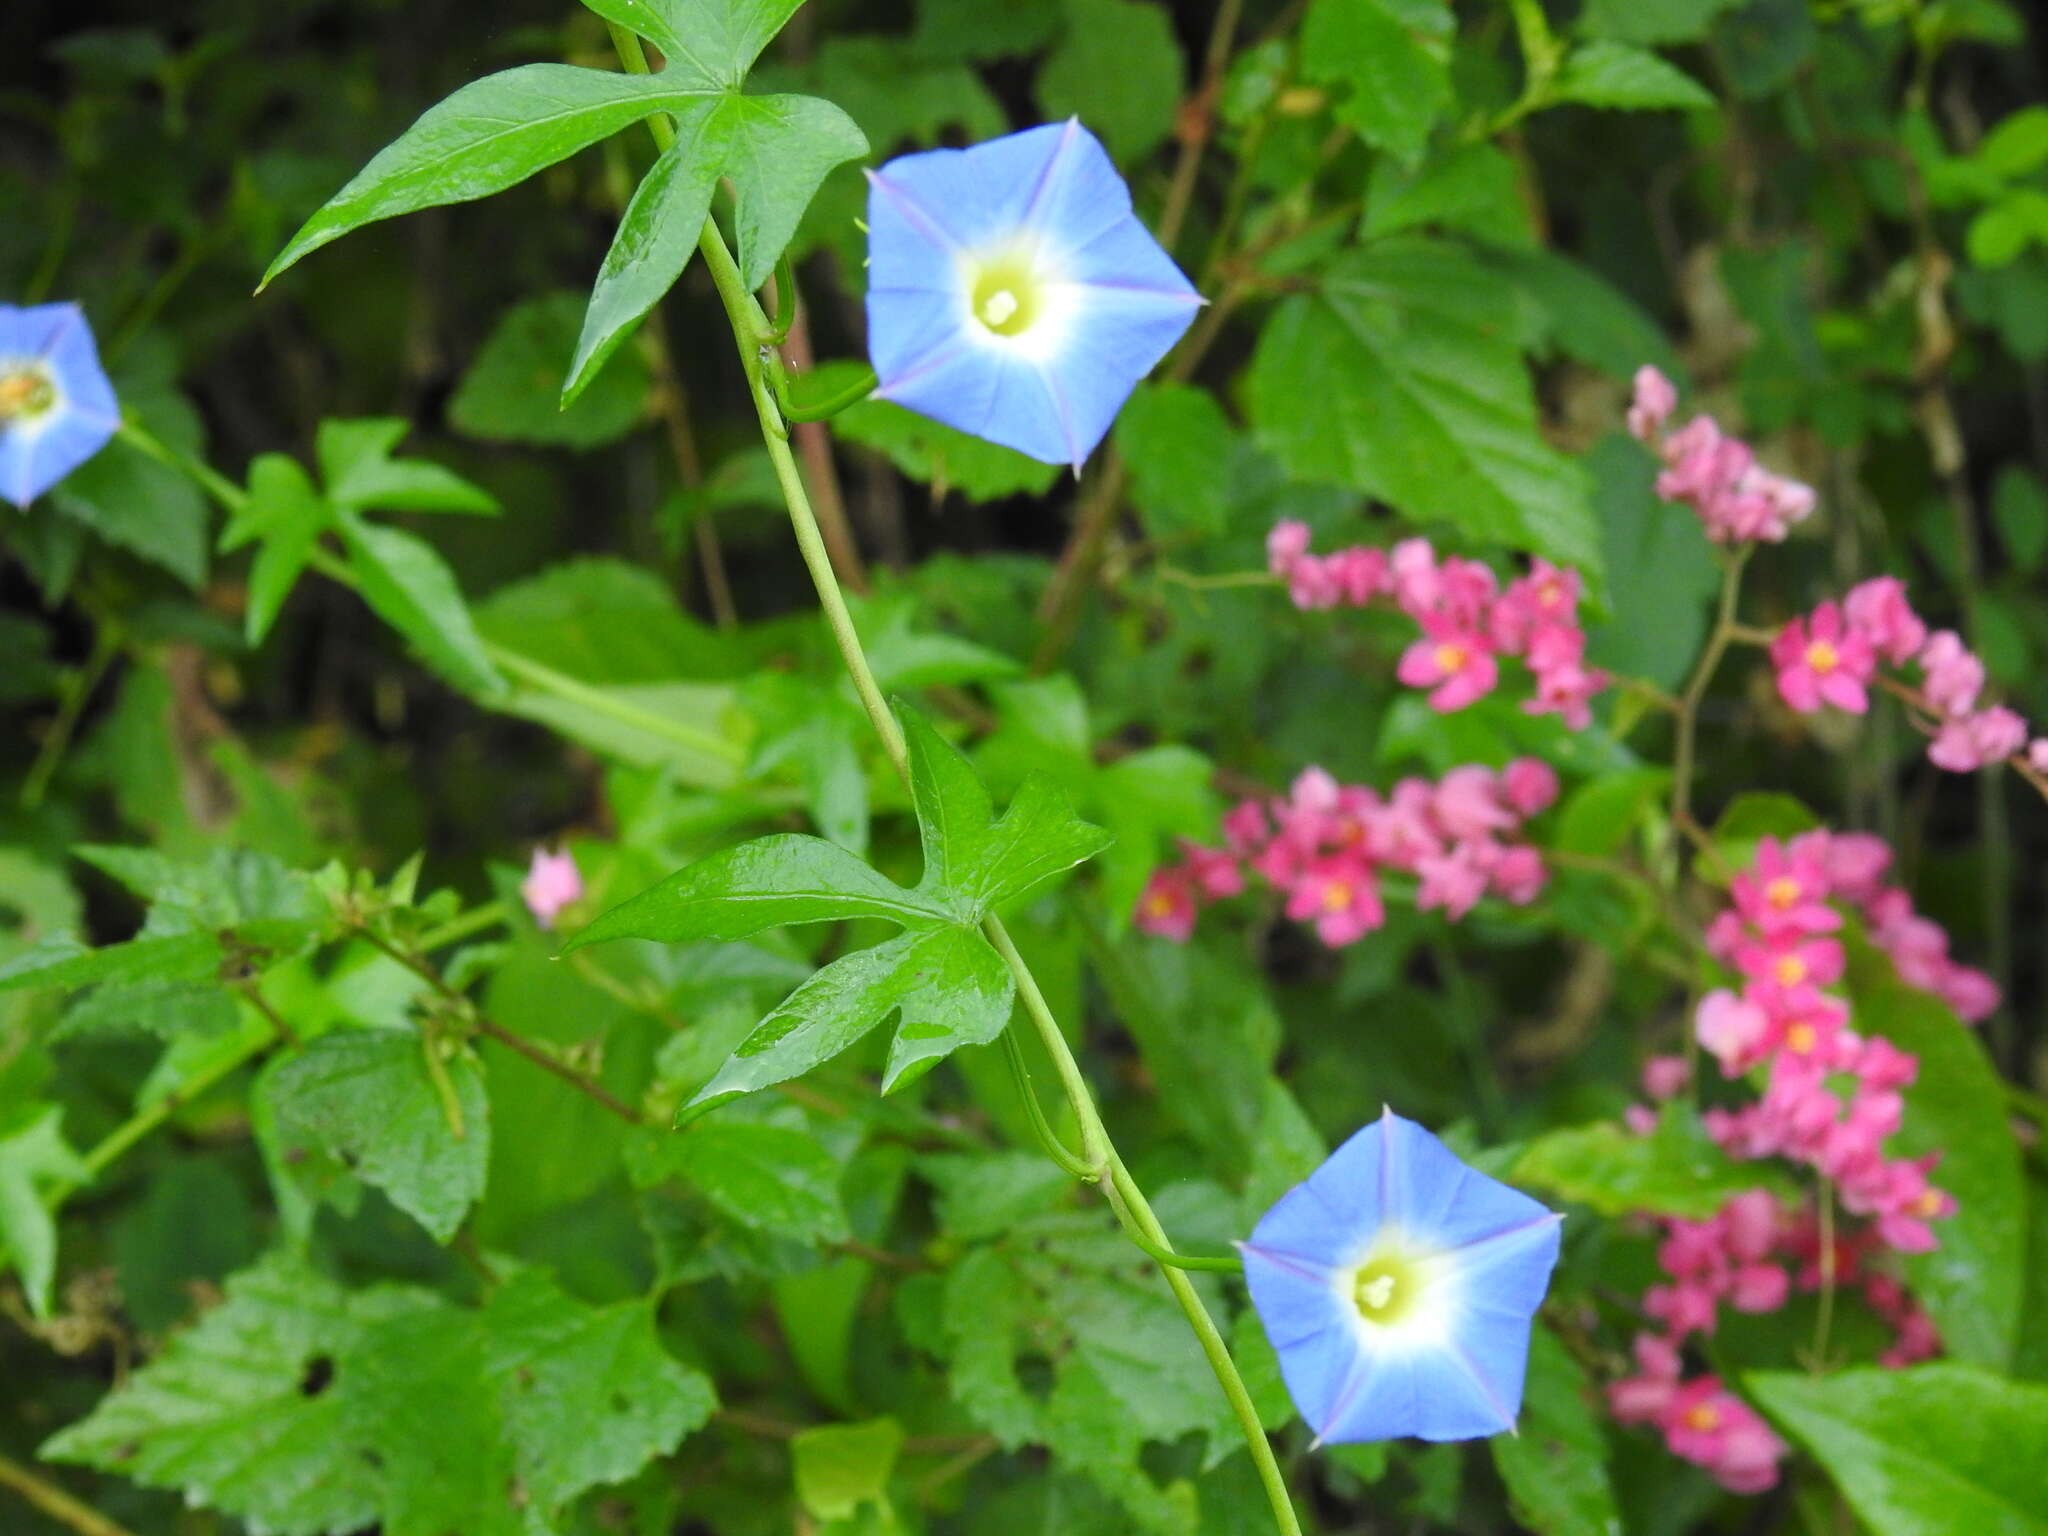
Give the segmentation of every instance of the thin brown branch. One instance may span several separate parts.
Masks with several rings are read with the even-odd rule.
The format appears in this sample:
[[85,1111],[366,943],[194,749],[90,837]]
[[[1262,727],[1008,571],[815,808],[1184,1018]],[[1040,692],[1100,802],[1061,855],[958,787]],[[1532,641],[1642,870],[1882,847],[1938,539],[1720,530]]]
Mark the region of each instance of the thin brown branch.
[[12,1489],[32,1507],[83,1536],[133,1536],[126,1528],[98,1513],[57,1485],[4,1455],[0,1455],[0,1485]]

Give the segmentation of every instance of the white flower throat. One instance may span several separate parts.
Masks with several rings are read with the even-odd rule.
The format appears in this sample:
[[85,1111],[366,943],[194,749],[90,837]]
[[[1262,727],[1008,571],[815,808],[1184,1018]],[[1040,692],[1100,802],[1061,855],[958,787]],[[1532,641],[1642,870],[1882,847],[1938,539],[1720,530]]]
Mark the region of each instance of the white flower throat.
[[0,428],[18,421],[31,421],[48,413],[58,403],[58,393],[54,381],[44,369],[33,362],[0,362]]

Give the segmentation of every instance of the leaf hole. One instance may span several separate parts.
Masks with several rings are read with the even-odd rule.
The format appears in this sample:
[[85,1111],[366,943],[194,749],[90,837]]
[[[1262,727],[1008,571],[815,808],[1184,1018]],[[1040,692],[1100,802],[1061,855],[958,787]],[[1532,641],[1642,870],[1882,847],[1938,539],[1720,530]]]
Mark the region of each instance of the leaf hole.
[[302,1396],[310,1398],[318,1397],[328,1389],[334,1379],[334,1363],[331,1357],[323,1354],[315,1356],[307,1362],[299,1384],[299,1391]]

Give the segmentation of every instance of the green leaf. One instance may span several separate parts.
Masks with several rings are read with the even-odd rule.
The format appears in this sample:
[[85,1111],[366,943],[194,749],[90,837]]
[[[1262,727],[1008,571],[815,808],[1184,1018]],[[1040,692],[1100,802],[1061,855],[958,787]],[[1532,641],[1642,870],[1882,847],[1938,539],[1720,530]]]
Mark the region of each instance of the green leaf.
[[1107,833],[1075,818],[1064,794],[1044,775],[1027,778],[1000,821],[992,820],[992,802],[967,760],[914,711],[897,708],[909,750],[912,787],[926,863],[920,890],[963,899],[967,918],[977,922],[991,907],[1017,898],[1094,855],[1107,845]]
[[[675,116],[674,139],[642,178],[629,201],[599,271],[578,332],[564,352],[567,366],[552,370],[545,382],[557,392],[555,403],[564,421],[581,409],[601,376],[616,372],[619,345],[680,277],[701,237],[727,148],[716,103],[705,101]],[[524,390],[544,382],[529,368],[514,381]],[[637,405],[646,403],[644,378]],[[527,413],[539,422],[540,409]]]
[[488,699],[501,695],[506,687],[477,634],[453,573],[430,544],[408,533],[349,517],[341,522],[341,532],[362,596],[379,615],[406,637],[424,660],[456,687]]
[[710,939],[730,941],[787,924],[875,917],[916,929],[953,920],[948,908],[922,891],[905,891],[844,848],[820,838],[791,834],[753,840],[699,860],[600,917],[564,946],[564,953],[595,943],[630,937],[673,943]]
[[791,1449],[795,1484],[800,1502],[812,1517],[825,1520],[851,1519],[864,1505],[873,1504],[888,1508],[887,1488],[905,1437],[896,1419],[886,1417],[855,1424],[834,1424],[804,1431],[792,1438]]
[[1454,21],[1449,8],[1420,0],[1314,0],[1302,27],[1301,66],[1310,80],[1349,88],[1335,108],[1339,117],[1353,126],[1367,142],[1411,164],[1419,159],[1434,125],[1453,102],[1447,56]]
[[725,1216],[745,1226],[800,1243],[818,1243],[848,1237],[847,1218],[839,1185],[840,1167],[816,1138],[791,1126],[711,1119],[665,1137],[660,1155],[663,1165],[705,1195]]
[[2039,479],[2017,465],[2007,465],[2000,472],[1994,487],[1993,513],[2008,560],[2017,572],[2030,574],[2039,570],[2048,551],[2048,495]]
[[1361,232],[1368,240],[1431,226],[1463,232],[1502,247],[1527,248],[1536,244],[1528,207],[1521,191],[1521,170],[1505,151],[1490,143],[1469,144],[1429,158],[1411,170],[1390,157],[1381,157],[1373,167]]
[[1115,425],[1115,441],[1130,473],[1132,500],[1144,517],[1146,526],[1156,537],[1184,534],[1214,535],[1223,532],[1229,513],[1229,485],[1236,432],[1213,395],[1192,385],[1168,383],[1141,383],[1120,414]]
[[1598,40],[1586,43],[1572,52],[1552,85],[1553,96],[1560,101],[1617,109],[1710,108],[1717,104],[1714,96],[1693,78],[1650,51],[1617,42]]
[[1582,25],[1591,35],[1621,42],[1647,45],[1692,42],[1704,38],[1719,15],[1742,4],[1744,0],[1588,0]]
[[734,97],[720,105],[719,116],[727,142],[720,173],[733,181],[735,253],[743,279],[751,291],[766,282],[823,179],[835,166],[868,154],[868,140],[851,118],[830,101],[799,95]]
[[217,976],[221,958],[220,940],[214,933],[194,932],[147,936],[90,950],[63,935],[47,938],[0,965],[0,993],[28,987],[71,989],[97,983],[129,983],[147,981],[201,981]]
[[493,496],[430,461],[392,458],[391,452],[410,430],[410,424],[397,417],[322,421],[316,439],[316,455],[329,499],[337,506],[352,511],[374,509],[413,512],[491,514],[500,510]]
[[[1659,324],[1634,301],[1595,270],[1553,250],[1493,250],[1485,254],[1487,264],[1502,271],[1539,312],[1543,338],[1557,352],[1597,368],[1616,380],[1630,381],[1641,364],[1652,363],[1674,378],[1684,378],[1684,369]],[[1635,445],[1636,458],[1647,464],[1650,458]],[[1666,518],[1679,511],[1658,504]],[[1679,514],[1673,520],[1698,523]]]
[[929,1154],[918,1160],[918,1172],[939,1190],[936,1211],[940,1229],[952,1238],[969,1241],[999,1237],[1025,1219],[1064,1204],[1073,1189],[1072,1177],[1038,1151],[1018,1151],[981,1154]]
[[1862,1368],[1822,1377],[1791,1373],[1750,1373],[1744,1382],[1768,1414],[1822,1463],[1874,1536],[1947,1536],[1966,1531],[1979,1536],[2040,1536],[2048,1531],[2048,1486],[2040,1472],[2048,1463],[2048,1387],[2014,1382],[1966,1365],[1937,1363],[1901,1370]]
[[714,1404],[708,1381],[668,1357],[642,1301],[594,1309],[568,1297],[539,1271],[520,1271],[497,1288],[481,1312],[449,1305],[429,1293],[392,1286],[351,1295],[297,1258],[278,1254],[227,1281],[226,1299],[105,1400],[90,1418],[51,1439],[43,1454],[121,1473],[146,1485],[182,1489],[191,1504],[212,1507],[277,1536],[327,1536],[375,1525],[388,1536],[522,1536],[554,1526],[555,1511],[591,1487],[628,1478],[704,1421]]
[[[571,406],[563,407],[560,383],[576,352],[583,302],[575,293],[558,292],[523,300],[503,315],[465,373],[448,407],[451,424],[466,435],[488,441],[519,442],[587,449],[614,442],[634,429],[645,417],[651,380],[645,360],[635,351],[622,352],[594,373]],[[659,166],[642,185],[642,196],[659,171]]]
[[51,1187],[74,1187],[91,1181],[91,1171],[65,1141],[61,1130],[62,1108],[47,1104],[10,1117],[0,1125],[0,1252],[10,1258],[32,1310],[37,1317],[49,1316],[57,1261],[58,1237],[55,1220],[45,1201]]
[[525,1488],[543,1509],[558,1509],[589,1488],[627,1479],[653,1458],[673,1451],[682,1438],[709,1418],[715,1400],[709,1380],[672,1359],[659,1340],[651,1307],[638,1301],[592,1308],[572,1300],[538,1271],[523,1271],[492,1296],[483,1316],[483,1381],[496,1388]]
[[[118,436],[67,476],[52,492],[51,504],[68,519],[92,529],[97,535],[174,574],[189,587],[197,588],[207,575],[208,507],[203,495],[187,476]],[[172,384],[172,360],[168,356],[114,372],[113,384],[124,414],[138,421],[172,451],[192,459],[205,458],[205,432],[199,415]]]
[[1547,1326],[1532,1330],[1523,1408],[1516,1434],[1495,1436],[1489,1444],[1519,1520],[1542,1536],[1608,1536],[1623,1529],[1606,1465],[1606,1439],[1593,1405],[1597,1398],[1585,1371]]
[[2005,1114],[1985,1111],[2002,1098],[2002,1084],[1981,1043],[1940,1000],[1898,981],[1885,957],[1861,943],[1852,945],[1850,977],[1856,1028],[1883,1037],[1918,1058],[1918,1076],[1905,1090],[1905,1116],[1900,1130],[1886,1145],[1893,1157],[1940,1156],[1930,1179],[1956,1197],[1957,1212],[1933,1225],[1939,1246],[1931,1252],[1903,1256],[1905,1277],[1937,1326],[1948,1354],[1999,1370],[2009,1365],[2017,1336],[2027,1248],[2027,1216],[2021,1154]]
[[2028,175],[2048,162],[2048,107],[2036,105],[2014,111],[1999,121],[1976,146],[1971,157],[1997,176],[2008,179]]
[[224,553],[253,541],[261,541],[250,571],[244,635],[253,646],[265,638],[322,534],[333,525],[333,513],[299,462],[284,454],[262,454],[251,463],[248,476],[248,498],[222,533],[219,546]]
[[1168,137],[1184,83],[1184,65],[1166,8],[1137,0],[1065,0],[1065,33],[1039,69],[1034,92],[1047,119],[1078,116],[1096,131],[1115,160],[1128,165],[1149,153]]
[[1600,577],[1599,537],[1582,469],[1546,444],[1539,431],[1534,396],[1514,328],[1503,315],[1499,279],[1455,246],[1400,236],[1336,259],[1316,295],[1294,295],[1278,305],[1259,338],[1247,390],[1256,436],[1297,477],[1347,486],[1419,516],[1442,517],[1471,538],[1537,552]]
[[1589,655],[1595,663],[1673,691],[1679,687],[1693,666],[1708,632],[1711,603],[1721,583],[1721,571],[1697,518],[1654,497],[1655,460],[1636,443],[1615,432],[1596,443],[1584,461],[1594,483],[1593,502],[1600,527],[1611,617],[1590,627]]
[[684,1110],[699,1112],[727,1099],[796,1077],[845,1050],[891,1016],[902,1014],[882,1082],[884,1092],[911,1080],[957,1047],[994,1040],[1008,1021],[1014,991],[1009,971],[987,941],[971,928],[947,927],[911,933],[844,957],[818,971],[757,1025]]
[[1757,1186],[1762,1177],[1756,1167],[1734,1164],[1706,1135],[1695,1114],[1682,1105],[1666,1106],[1653,1133],[1641,1137],[1614,1122],[1603,1121],[1542,1134],[1528,1143],[1513,1168],[1511,1182],[1536,1187],[1609,1216],[1647,1211],[1702,1220],[1716,1213],[1729,1197]]
[[687,67],[648,76],[554,64],[534,64],[495,74],[461,88],[429,110],[306,222],[264,273],[263,286],[312,251],[368,223],[421,209],[476,199],[496,193],[655,112],[682,111],[733,82],[711,79]]
[[[600,15],[632,28],[663,49],[672,68],[680,64],[686,73],[707,83],[736,90],[756,59],[800,7],[804,0],[637,0],[598,0],[589,6]],[[643,23],[659,31],[642,31]]]
[[491,1133],[489,1103],[475,1062],[461,1055],[441,1063],[460,1121],[459,1132],[437,1087],[425,1054],[432,1046],[412,1030],[336,1030],[313,1041],[266,1078],[280,1139],[288,1154],[293,1146],[337,1154],[364,1180],[378,1187],[440,1242],[448,1243],[485,1186]]
[[227,1281],[224,1301],[170,1341],[161,1354],[104,1399],[89,1418],[58,1433],[41,1448],[42,1456],[117,1473],[146,1486],[188,1490],[199,1501],[277,1536],[318,1536],[370,1526],[378,1517],[376,1490],[344,1435],[345,1406],[333,1386],[335,1357],[359,1328],[346,1293],[298,1259],[278,1254]]

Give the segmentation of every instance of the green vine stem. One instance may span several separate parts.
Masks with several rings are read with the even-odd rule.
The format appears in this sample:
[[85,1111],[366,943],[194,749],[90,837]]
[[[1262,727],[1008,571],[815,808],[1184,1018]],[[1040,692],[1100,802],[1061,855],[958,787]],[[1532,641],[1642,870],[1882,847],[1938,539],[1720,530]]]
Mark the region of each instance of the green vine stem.
[[[817,592],[823,613],[863,708],[899,778],[910,783],[906,743],[870,669],[792,453],[764,352],[763,338],[771,329],[746,285],[715,221],[708,218],[698,244],[725,308],[760,421],[763,440],[781,488],[798,546]],[[1148,1254],[1172,1253],[1171,1244],[1146,1198],[1117,1155],[1080,1069],[1030,970],[998,918],[990,916],[983,931],[1011,971],[1023,1007],[1050,1056],[1081,1130],[1082,1161],[1113,1187],[1112,1208],[1127,1234]],[[1300,1536],[1300,1528],[1285,1481],[1235,1362],[1193,1284],[1179,1268],[1168,1266],[1163,1273],[1238,1420],[1282,1536]],[[636,48],[624,57],[629,67],[646,65]]]

